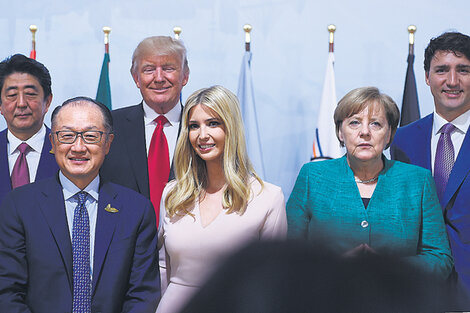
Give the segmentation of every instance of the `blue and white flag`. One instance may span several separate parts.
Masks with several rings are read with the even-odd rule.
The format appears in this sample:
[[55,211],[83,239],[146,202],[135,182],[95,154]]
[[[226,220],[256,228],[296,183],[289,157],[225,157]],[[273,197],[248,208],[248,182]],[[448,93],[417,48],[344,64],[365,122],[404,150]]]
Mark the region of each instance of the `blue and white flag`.
[[256,108],[255,103],[252,79],[251,70],[251,62],[252,54],[250,51],[246,51],[242,61],[238,90],[237,95],[240,102],[241,110],[244,122],[248,155],[253,166],[258,175],[263,179],[265,178],[265,172],[262,151]]

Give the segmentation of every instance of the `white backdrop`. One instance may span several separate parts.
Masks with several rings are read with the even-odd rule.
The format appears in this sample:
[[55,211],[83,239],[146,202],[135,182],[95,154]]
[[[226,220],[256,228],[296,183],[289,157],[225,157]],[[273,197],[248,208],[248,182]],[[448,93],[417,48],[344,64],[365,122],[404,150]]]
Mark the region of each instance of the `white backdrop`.
[[[318,1],[298,0],[214,0],[185,1],[137,0],[129,1],[93,0],[7,1],[1,0],[0,21],[0,59],[15,53],[29,54],[31,43],[30,24],[37,24],[37,59],[49,68],[53,82],[53,108],[68,98],[79,95],[95,97],[104,52],[102,26],[110,26],[112,30],[110,37],[110,76],[113,108],[139,103],[142,98],[129,73],[131,55],[138,42],[150,35],[173,35],[172,28],[177,25],[183,27],[182,38],[187,48],[191,73],[189,82],[182,92],[184,101],[194,90],[216,84],[224,85],[236,93],[241,62],[244,50],[243,24],[252,23],[252,70],[266,172],[266,180],[281,186],[288,197],[301,165],[310,159],[314,131],[328,53],[328,38],[327,25],[333,23],[338,27],[335,35],[336,83],[338,100],[351,89],[372,84],[392,96],[400,107],[403,93],[408,47],[407,25],[417,25],[415,52],[415,71],[422,117],[432,111],[432,97],[424,81],[423,52],[430,39],[450,29],[470,34],[470,0],[421,0],[409,1],[355,0]],[[6,123],[1,118],[0,129],[4,129]],[[50,124],[50,111],[46,118],[46,124]]]

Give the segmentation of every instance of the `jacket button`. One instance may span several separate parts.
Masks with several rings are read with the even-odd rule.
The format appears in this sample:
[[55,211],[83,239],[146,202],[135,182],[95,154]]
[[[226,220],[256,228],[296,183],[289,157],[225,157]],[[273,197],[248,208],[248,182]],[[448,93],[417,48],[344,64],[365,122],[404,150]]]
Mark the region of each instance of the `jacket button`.
[[368,225],[369,225],[367,221],[365,221],[365,220],[361,222],[361,226],[364,228],[368,227]]

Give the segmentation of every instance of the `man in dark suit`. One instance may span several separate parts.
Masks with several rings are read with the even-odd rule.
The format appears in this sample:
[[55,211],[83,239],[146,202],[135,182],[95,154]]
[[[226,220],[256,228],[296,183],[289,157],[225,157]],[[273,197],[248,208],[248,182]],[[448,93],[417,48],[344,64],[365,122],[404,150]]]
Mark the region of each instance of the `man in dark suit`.
[[52,116],[52,130],[50,138],[57,163],[60,169],[57,176],[17,188],[7,195],[0,209],[0,312],[22,312],[49,313],[53,312],[96,313],[136,312],[141,313],[154,313],[160,296],[160,285],[157,258],[157,239],[154,210],[149,200],[132,190],[100,179],[99,170],[113,140],[111,112],[104,106],[85,96],[68,100],[61,106],[55,109]]
[[433,113],[413,123],[398,129],[393,143],[391,147],[391,154],[394,159],[418,165],[433,171],[439,198],[442,206],[455,265],[455,269],[459,286],[470,295],[470,167],[470,137],[469,133],[470,119],[470,36],[455,32],[449,32],[432,39],[425,51],[425,58],[424,65],[426,77],[426,82],[429,86],[434,99],[435,109]]
[[[179,131],[182,106],[178,104],[180,100],[181,91],[188,81],[189,75],[189,70],[185,47],[181,41],[165,36],[154,36],[145,39],[139,43],[132,56],[131,74],[144,100],[140,104],[112,111],[115,127],[115,140],[101,170],[102,177],[137,191],[151,200],[155,208],[158,222],[161,193],[166,182],[174,177],[171,165]],[[161,127],[163,128],[166,151],[154,150],[154,142]],[[160,128],[157,120],[165,117]],[[166,159],[159,164],[159,157]]]
[[54,155],[50,153],[51,147],[49,136],[50,130],[44,124],[44,117],[52,101],[51,78],[48,69],[42,64],[21,54],[16,54],[0,62],[0,111],[7,123],[7,128],[0,133],[0,203],[3,197],[15,187],[51,176],[58,170]]

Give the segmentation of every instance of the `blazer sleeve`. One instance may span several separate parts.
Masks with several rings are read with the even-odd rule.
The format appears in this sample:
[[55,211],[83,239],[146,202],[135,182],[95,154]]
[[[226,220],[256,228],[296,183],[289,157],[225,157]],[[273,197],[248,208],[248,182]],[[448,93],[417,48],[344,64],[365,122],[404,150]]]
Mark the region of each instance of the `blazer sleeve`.
[[288,238],[307,239],[308,237],[308,228],[311,217],[307,204],[309,199],[309,172],[306,164],[302,167],[298,176],[292,192],[288,200],[287,206]]
[[272,193],[269,193],[270,201],[270,206],[267,217],[260,234],[260,239],[285,239],[287,232],[287,225],[286,212],[285,201],[283,193],[280,188],[276,188]]
[[26,297],[28,277],[25,235],[21,220],[12,197],[7,196],[0,207],[0,312],[22,312],[27,313],[31,312],[25,301]]
[[155,213],[150,201],[146,201],[146,206],[141,219],[135,246],[133,262],[129,278],[129,287],[123,305],[122,312],[131,312],[135,313],[142,312],[154,312],[160,298],[160,281],[158,263],[157,240],[157,234]]
[[417,266],[435,274],[445,280],[451,273],[453,265],[453,260],[450,249],[441,207],[436,193],[434,181],[430,173],[427,173],[423,189],[422,202],[422,224],[419,244],[418,245],[418,251],[416,256],[406,257],[409,261]]

